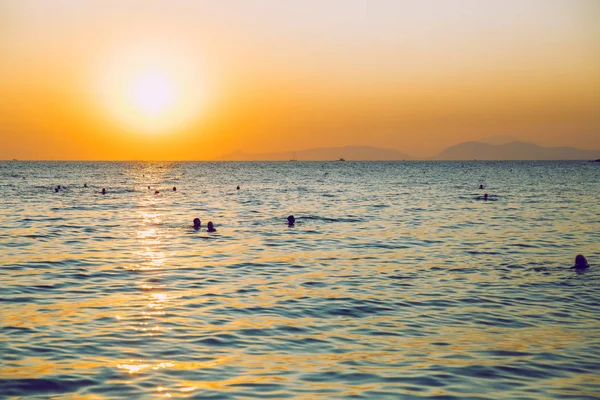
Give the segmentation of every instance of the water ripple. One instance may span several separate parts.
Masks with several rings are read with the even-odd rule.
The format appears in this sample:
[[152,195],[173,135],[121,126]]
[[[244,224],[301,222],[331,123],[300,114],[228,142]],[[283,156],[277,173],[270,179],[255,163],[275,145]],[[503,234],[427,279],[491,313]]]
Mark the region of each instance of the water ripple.
[[[161,397],[223,399],[250,398],[371,398],[493,399],[600,398],[600,331],[599,214],[600,176],[594,164],[575,162],[205,163],[138,162],[120,163],[0,162],[0,280],[0,397],[120,399]],[[568,269],[577,253],[585,254],[594,266],[586,272]],[[475,201],[481,182],[494,197],[495,202]],[[202,228],[195,232],[191,227],[193,217],[202,219]],[[285,217],[295,214],[297,225],[288,228]],[[215,222],[217,233],[205,232],[208,220]],[[67,188],[55,194],[57,184]]]

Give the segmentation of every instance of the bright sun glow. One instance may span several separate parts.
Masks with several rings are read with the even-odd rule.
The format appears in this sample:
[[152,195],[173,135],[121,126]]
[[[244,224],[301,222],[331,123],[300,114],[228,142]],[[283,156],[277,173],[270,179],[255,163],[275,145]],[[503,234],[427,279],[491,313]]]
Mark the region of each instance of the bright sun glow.
[[176,100],[176,95],[174,85],[171,79],[166,75],[160,71],[150,69],[142,73],[133,81],[132,90],[133,100],[136,105],[151,118],[155,118],[172,106]]
[[201,116],[208,93],[206,82],[203,78],[198,60],[187,56],[185,52],[167,48],[146,48],[137,46],[112,55],[101,62],[95,80],[101,108],[107,111],[114,121],[130,131],[148,133],[169,133],[183,128]]

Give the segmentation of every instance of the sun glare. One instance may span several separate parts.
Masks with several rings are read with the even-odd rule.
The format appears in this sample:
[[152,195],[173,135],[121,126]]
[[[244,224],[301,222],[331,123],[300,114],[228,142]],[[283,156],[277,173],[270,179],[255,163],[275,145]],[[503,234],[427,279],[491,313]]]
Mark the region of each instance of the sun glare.
[[142,111],[146,113],[148,117],[153,118],[158,117],[170,107],[172,107],[176,99],[176,95],[174,86],[172,80],[162,72],[151,69],[142,73],[134,79],[131,90],[133,103]]
[[146,48],[139,47],[118,53],[101,61],[97,67],[97,76],[95,80],[101,109],[106,110],[114,122],[133,132],[152,133],[165,133],[174,132],[197,119],[201,116],[209,90],[202,75],[199,63],[183,51],[177,52],[172,49]]

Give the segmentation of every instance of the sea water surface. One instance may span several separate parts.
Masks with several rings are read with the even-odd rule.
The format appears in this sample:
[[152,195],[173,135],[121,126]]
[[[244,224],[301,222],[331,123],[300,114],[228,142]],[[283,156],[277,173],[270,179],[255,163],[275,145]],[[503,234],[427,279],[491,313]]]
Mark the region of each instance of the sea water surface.
[[[239,398],[284,398],[589,399],[600,397],[600,164],[584,162],[319,162],[221,163],[133,162],[16,162],[0,162],[0,398],[83,399],[166,398],[228,399]],[[586,255],[592,267],[582,274],[569,269],[577,253]],[[190,228],[195,217],[202,219],[201,231]],[[217,233],[206,233],[208,220],[215,222]],[[286,216],[295,215],[296,227],[287,227]],[[486,191],[494,201],[475,200]]]

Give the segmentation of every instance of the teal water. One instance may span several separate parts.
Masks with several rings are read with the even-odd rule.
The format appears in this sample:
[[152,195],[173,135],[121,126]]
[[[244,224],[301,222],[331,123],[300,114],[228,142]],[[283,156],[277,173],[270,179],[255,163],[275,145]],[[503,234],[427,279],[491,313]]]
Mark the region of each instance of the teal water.
[[[131,398],[293,398],[580,399],[600,397],[600,165],[584,162],[385,162],[159,163],[0,162],[0,398],[114,399]],[[569,269],[576,254],[585,254],[592,267],[582,274]],[[289,229],[285,217],[295,214],[297,225]],[[194,217],[202,219],[202,230],[191,229]],[[217,233],[206,233],[208,220],[215,222]],[[475,200],[486,191],[495,201]],[[56,185],[67,186],[56,194]]]

